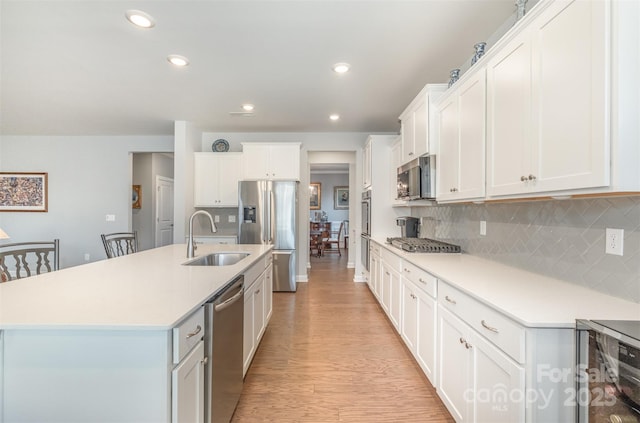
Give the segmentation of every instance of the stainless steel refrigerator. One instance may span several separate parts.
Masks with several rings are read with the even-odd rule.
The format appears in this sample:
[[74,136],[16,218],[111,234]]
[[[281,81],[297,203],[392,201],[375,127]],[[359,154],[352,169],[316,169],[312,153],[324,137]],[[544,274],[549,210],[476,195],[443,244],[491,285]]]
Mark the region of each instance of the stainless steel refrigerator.
[[273,291],[296,291],[296,241],[297,213],[297,195],[298,181],[239,181],[239,244],[273,244]]

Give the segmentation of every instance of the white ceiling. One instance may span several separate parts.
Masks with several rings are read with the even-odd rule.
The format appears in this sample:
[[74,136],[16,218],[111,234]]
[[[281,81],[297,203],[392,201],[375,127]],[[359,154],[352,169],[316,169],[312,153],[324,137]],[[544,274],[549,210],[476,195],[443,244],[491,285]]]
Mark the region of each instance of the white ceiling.
[[[473,45],[491,36],[515,11],[514,0],[367,0],[300,0],[278,1],[157,0],[117,1],[0,0],[0,133],[18,135],[102,135],[173,134],[173,120],[189,120],[205,131],[280,132],[398,132],[398,116],[426,83],[447,82],[450,70],[466,62],[473,55]],[[137,29],[124,18],[127,9],[140,9],[155,17],[156,27],[151,29]],[[168,54],[180,54],[190,58],[191,66],[177,70],[165,60]],[[245,101],[256,105],[254,117],[231,117]],[[350,62],[353,71],[341,76],[330,70],[334,62]],[[341,121],[331,122],[328,118],[329,113],[340,113]]]

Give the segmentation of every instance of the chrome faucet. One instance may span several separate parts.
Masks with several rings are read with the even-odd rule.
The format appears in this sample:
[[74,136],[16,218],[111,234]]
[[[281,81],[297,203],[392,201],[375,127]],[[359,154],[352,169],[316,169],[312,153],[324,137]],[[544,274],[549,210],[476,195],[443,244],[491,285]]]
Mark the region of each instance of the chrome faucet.
[[196,248],[196,244],[193,237],[193,221],[195,216],[199,214],[203,214],[208,217],[211,225],[211,230],[214,234],[217,230],[213,218],[210,213],[204,210],[197,210],[190,216],[189,223],[189,233],[187,249],[187,258],[193,258]]

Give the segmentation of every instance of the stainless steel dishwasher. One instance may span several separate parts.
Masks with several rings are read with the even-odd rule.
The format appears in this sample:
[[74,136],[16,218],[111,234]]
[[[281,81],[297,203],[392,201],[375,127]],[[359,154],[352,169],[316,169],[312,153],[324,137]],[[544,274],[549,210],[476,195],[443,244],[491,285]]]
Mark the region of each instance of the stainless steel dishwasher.
[[210,423],[227,423],[231,420],[239,399],[243,385],[243,337],[244,277],[240,276],[231,282],[217,295],[205,304],[205,354],[208,358],[205,368],[205,422]]

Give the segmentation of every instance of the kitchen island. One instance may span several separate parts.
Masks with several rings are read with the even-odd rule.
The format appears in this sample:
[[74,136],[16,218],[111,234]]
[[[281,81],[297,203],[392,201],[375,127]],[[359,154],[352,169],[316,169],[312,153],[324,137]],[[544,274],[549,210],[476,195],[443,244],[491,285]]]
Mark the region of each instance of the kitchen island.
[[[215,252],[248,252],[249,256],[230,266],[186,266],[186,245],[168,246],[6,283],[0,285],[0,422],[155,422],[176,421],[177,401],[181,398],[176,391],[175,371],[196,352],[202,354],[201,335],[190,338],[194,344],[184,345],[185,335],[194,331],[190,326],[202,328],[201,318],[203,305],[237,276],[255,268],[264,266],[272,246],[252,245],[198,245],[196,257]],[[203,358],[195,361],[194,367],[204,362]],[[203,404],[192,404],[201,409]]]

